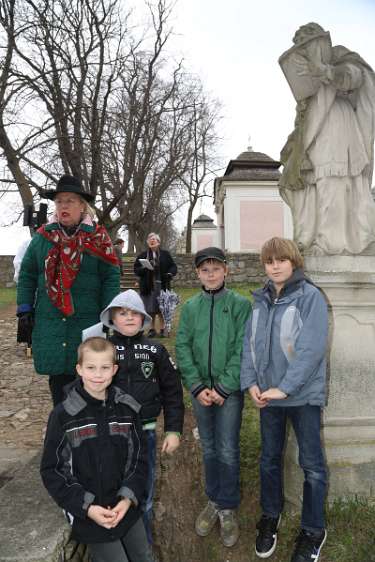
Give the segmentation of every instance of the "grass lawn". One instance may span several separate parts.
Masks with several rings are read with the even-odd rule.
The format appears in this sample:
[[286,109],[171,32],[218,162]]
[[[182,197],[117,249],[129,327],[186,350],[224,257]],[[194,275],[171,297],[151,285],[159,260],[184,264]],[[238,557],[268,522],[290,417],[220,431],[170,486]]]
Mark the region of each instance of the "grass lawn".
[[[375,562],[375,505],[371,505],[364,499],[359,498],[348,500],[338,500],[326,510],[328,537],[320,558],[321,562]],[[253,495],[259,496],[259,473],[260,435],[259,431],[258,412],[247,398],[245,405],[241,434],[241,485],[243,493],[243,501],[246,501],[246,496]],[[280,539],[277,550],[272,557],[273,562],[287,562],[290,558],[293,547],[293,539],[298,531],[299,515],[294,517],[286,513],[280,528]],[[179,304],[170,338],[162,340],[166,345],[172,354],[174,354],[175,334],[175,328],[178,323],[179,310],[182,305]],[[182,288],[175,288],[176,292],[180,295],[182,303],[200,289]],[[246,297],[251,298],[250,291],[257,287],[246,286],[231,287]],[[245,528],[253,527],[253,522],[241,521],[241,526]],[[190,399],[186,393],[185,403],[189,406]]]
[[[331,506],[327,508],[328,539],[321,556],[321,562],[375,562],[375,506],[370,504],[364,499],[359,498],[350,500],[338,500]],[[241,478],[244,503],[248,497],[259,497],[259,478],[258,474],[260,443],[258,413],[247,398],[244,411],[241,438]],[[299,517],[293,517],[287,514],[283,518],[283,522],[280,528],[280,539],[278,549],[272,557],[273,562],[288,562],[293,546],[293,539],[298,529]],[[181,303],[177,308],[171,336],[161,340],[174,357],[175,332],[182,303],[195,294],[199,289],[183,288],[177,287],[176,292],[181,296]],[[0,289],[0,308],[14,304],[16,292],[15,288]],[[250,289],[256,288],[247,285],[234,287],[239,292],[250,299]],[[253,528],[253,521],[241,520],[241,526],[245,529]],[[190,399],[187,392],[185,398],[186,407],[190,408]],[[249,561],[253,559],[249,553]]]
[[0,288],[0,308],[2,308],[16,303],[16,289],[17,288],[14,287],[10,288]]

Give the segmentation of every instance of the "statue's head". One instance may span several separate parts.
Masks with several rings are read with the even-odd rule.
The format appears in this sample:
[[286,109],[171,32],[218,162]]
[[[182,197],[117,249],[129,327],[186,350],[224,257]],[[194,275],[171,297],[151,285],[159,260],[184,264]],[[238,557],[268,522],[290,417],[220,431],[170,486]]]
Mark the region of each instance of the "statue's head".
[[314,22],[311,22],[300,27],[296,32],[293,38],[293,44],[298,45],[315,36],[320,36],[325,33],[325,30],[318,24]]

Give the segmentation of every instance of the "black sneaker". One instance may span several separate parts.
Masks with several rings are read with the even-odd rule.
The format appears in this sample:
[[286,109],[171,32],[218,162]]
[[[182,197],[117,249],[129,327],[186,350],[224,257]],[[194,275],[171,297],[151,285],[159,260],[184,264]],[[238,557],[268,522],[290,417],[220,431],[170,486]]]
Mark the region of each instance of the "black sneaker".
[[255,549],[256,555],[261,558],[267,558],[271,556],[276,549],[277,541],[277,530],[279,526],[281,518],[281,514],[276,518],[272,518],[262,515],[261,520],[256,524],[257,531],[257,535]]
[[302,529],[299,534],[296,540],[296,544],[294,552],[290,562],[318,562],[320,555],[321,550],[326,540],[327,536],[326,530],[323,530],[320,535],[316,535]]
[[152,328],[151,328],[148,333],[148,337],[152,338],[156,336],[156,330]]

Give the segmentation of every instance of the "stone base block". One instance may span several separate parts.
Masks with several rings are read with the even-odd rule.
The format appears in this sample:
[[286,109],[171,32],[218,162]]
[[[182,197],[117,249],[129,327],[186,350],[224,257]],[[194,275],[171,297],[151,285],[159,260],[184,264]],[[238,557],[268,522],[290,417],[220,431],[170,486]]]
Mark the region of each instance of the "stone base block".
[[[328,469],[328,476],[329,482],[327,499],[330,503],[339,498],[343,499],[364,497],[371,502],[375,502],[375,418],[352,419],[348,418],[339,420],[323,419],[322,438]],[[285,457],[284,490],[286,500],[293,511],[299,511],[302,505],[303,473],[298,464],[298,446],[292,429],[290,427]]]
[[[325,292],[330,312],[330,323],[329,350],[327,356],[327,391],[328,401],[323,418],[323,430],[322,437],[329,470],[329,502],[339,497],[362,496],[375,501],[375,296],[375,256],[328,256],[326,257],[307,257],[305,263],[307,272],[314,281]],[[291,431],[288,442],[285,460],[285,494],[288,501],[295,506],[300,506],[301,500],[303,478],[298,465],[298,449]]]

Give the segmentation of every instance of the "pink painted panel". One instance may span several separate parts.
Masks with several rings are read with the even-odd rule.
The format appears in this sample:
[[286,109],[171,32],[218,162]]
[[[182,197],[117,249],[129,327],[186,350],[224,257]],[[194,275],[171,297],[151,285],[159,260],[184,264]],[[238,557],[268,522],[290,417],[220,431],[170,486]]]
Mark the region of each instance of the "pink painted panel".
[[264,242],[268,239],[274,236],[283,236],[284,229],[283,220],[283,206],[282,202],[274,201],[240,201],[240,246],[241,250],[247,250],[249,249],[260,250]]
[[213,246],[214,244],[213,238],[213,234],[198,234],[196,239],[197,245],[197,251],[204,248]]

